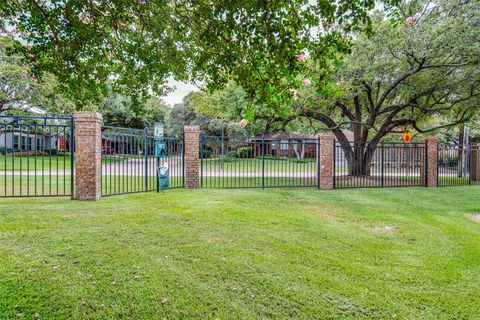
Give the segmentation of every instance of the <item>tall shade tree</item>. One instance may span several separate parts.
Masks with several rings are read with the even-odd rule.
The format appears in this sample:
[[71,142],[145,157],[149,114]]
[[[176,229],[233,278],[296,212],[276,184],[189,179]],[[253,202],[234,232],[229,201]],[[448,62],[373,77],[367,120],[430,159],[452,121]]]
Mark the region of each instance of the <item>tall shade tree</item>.
[[[231,78],[242,86],[250,96],[285,114],[286,109],[281,109],[291,97],[290,88],[299,86],[304,67],[298,57],[307,54],[316,61],[319,68],[319,82],[328,78],[331,61],[335,59],[338,52],[349,50],[349,32],[370,27],[368,12],[375,7],[375,0],[350,1],[273,0],[182,0],[162,1],[140,0],[72,0],[58,1],[36,0],[10,0],[0,2],[0,22],[7,28],[12,28],[19,41],[17,51],[22,52],[32,67],[32,72],[39,76],[44,72],[51,72],[57,75],[66,92],[80,102],[92,100],[108,90],[106,84],[108,79],[115,88],[127,87],[132,97],[145,96],[150,91],[161,94],[170,89],[164,80],[171,75],[180,80],[200,80],[213,87],[221,86]],[[396,0],[385,0],[386,5]]]
[[135,128],[153,128],[155,122],[164,122],[168,113],[170,112],[170,108],[160,99],[154,96],[149,97],[134,107],[132,107],[132,102],[130,97],[110,90],[109,94],[94,104],[96,108],[103,116],[103,122],[105,125]]
[[[231,110],[227,110],[223,104],[219,100],[223,100],[226,104],[226,101],[221,98],[226,92],[218,92],[213,96],[203,92],[192,92],[184,98],[182,103],[175,104],[166,118],[166,125],[167,133],[172,136],[181,137],[185,125],[199,125],[203,132],[207,135],[213,135],[218,136],[223,134],[236,135],[244,135],[248,132],[241,126]],[[210,109],[205,109],[204,103],[208,101],[215,105]],[[241,98],[242,94],[238,92],[229,92],[230,94],[239,95],[236,97]]]
[[[333,132],[341,144],[353,175],[369,175],[371,159],[380,141],[389,133],[402,132],[408,128],[421,134],[460,124],[471,118],[479,108],[480,96],[480,7],[477,1],[440,0],[428,2],[425,6],[412,2],[403,7],[403,16],[397,25],[387,22],[382,13],[375,21],[375,34],[371,37],[359,36],[351,54],[346,56],[331,84],[319,89],[311,86],[301,91],[289,117],[279,117],[283,121],[301,117],[317,121]],[[354,133],[354,145],[348,142],[341,128],[351,129]],[[313,75],[317,72],[315,62],[307,61]]]

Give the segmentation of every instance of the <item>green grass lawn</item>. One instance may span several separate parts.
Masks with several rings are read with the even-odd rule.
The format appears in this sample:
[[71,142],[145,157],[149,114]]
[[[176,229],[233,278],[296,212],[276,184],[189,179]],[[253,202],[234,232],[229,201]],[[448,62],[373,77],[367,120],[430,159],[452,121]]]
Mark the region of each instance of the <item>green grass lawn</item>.
[[36,175],[32,173],[28,174],[22,171],[22,175],[0,175],[0,197],[45,195],[43,196],[70,195],[71,183],[70,175],[49,175],[47,170],[42,177],[41,172]]
[[222,170],[230,172],[262,172],[262,168],[267,172],[279,172],[302,173],[315,173],[317,169],[316,159],[307,159],[300,161],[295,158],[277,158],[279,159],[266,158],[263,160],[260,158],[227,158],[222,162],[220,158],[208,158],[202,160],[203,170],[210,171],[218,171]]
[[56,172],[58,167],[58,170],[63,172],[64,169],[70,169],[71,167],[70,159],[71,160],[70,156],[65,156],[61,155],[57,156],[35,156],[16,156],[14,157],[10,155],[2,155],[0,158],[0,172],[5,170],[10,171],[41,171],[43,166],[44,171],[48,171],[51,170]]
[[[70,156],[65,156],[61,155],[57,156],[36,156],[16,156],[14,157],[10,155],[0,155],[0,171],[42,171],[42,167],[45,172],[49,172],[50,169],[55,172],[57,171],[62,172],[65,170],[70,170],[71,166],[71,160]],[[119,156],[113,156],[111,157],[102,157],[102,164],[108,164],[124,160],[124,158]]]
[[33,319],[36,312],[41,319],[321,319],[330,318],[371,319],[479,319],[480,312],[480,224],[471,220],[471,215],[480,213],[480,187],[458,187],[454,188],[403,188],[318,191],[314,189],[224,190],[172,190],[165,192],[109,197],[96,202],[75,202],[63,198],[21,199],[0,199],[0,319]]

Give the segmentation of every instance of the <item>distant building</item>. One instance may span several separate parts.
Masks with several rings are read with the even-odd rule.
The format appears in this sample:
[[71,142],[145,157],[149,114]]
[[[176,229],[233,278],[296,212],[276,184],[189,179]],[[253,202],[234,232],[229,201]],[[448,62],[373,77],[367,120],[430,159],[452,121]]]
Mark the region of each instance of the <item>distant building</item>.
[[18,128],[8,129],[4,126],[2,129],[0,126],[0,147],[11,150],[19,150],[26,151],[58,149],[60,145],[65,145],[64,141],[60,143],[61,139],[56,134],[52,133],[31,132],[23,128],[22,129]]
[[[265,141],[265,155],[280,157],[296,157],[315,158],[317,154],[318,135],[303,135],[295,133],[279,133],[275,134],[270,134],[260,135],[251,139],[254,147],[253,154],[254,158],[262,153],[262,146],[261,141]],[[353,132],[346,130],[342,130],[349,141],[353,141]]]

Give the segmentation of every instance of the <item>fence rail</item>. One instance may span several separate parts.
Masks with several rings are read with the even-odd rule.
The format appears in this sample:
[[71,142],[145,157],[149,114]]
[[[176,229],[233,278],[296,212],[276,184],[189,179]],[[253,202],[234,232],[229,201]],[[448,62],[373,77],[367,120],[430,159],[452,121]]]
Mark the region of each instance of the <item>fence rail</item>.
[[157,167],[167,162],[169,170],[169,180],[170,188],[178,188],[183,187],[184,183],[183,166],[183,140],[174,138],[164,138],[166,157],[162,158],[155,157],[155,140],[152,130],[144,129],[136,129],[108,126],[102,126],[102,196],[106,196],[141,192],[158,191]]
[[334,142],[334,188],[359,188],[392,187],[421,186],[425,184],[422,180],[426,169],[426,145],[423,143],[410,143],[410,144],[387,142],[381,142],[375,146],[370,143],[357,143],[351,142],[343,144],[339,142]]
[[319,180],[318,169],[318,156],[320,145],[318,138],[305,138],[301,137],[291,138],[249,137],[221,136],[202,136],[200,152],[200,169],[201,175],[200,186],[206,188],[264,188],[287,187],[318,187]]
[[2,174],[0,186],[0,197],[30,197],[53,196],[73,196],[73,142],[74,138],[73,121],[71,117],[9,116],[0,116],[0,170]]

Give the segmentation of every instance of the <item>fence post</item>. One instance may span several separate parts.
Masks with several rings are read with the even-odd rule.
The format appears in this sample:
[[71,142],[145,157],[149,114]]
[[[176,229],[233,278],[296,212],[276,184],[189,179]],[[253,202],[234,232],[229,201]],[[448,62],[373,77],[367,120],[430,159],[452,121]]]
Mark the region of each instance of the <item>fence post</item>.
[[316,158],[317,156],[317,162],[316,160],[317,168],[317,188],[320,189],[320,161],[321,151],[320,147],[321,145],[320,136],[318,136],[317,139],[316,149],[317,153]]
[[102,116],[100,113],[87,111],[89,112],[75,112],[73,118],[74,118],[75,158],[75,199],[80,200],[98,200],[101,196],[101,146],[102,140],[101,136]]
[[184,146],[185,152],[184,156],[185,166],[185,187],[188,189],[199,188],[199,166],[200,144],[200,126],[184,126]]
[[381,187],[383,188],[385,184],[385,171],[384,173],[385,165],[385,147],[383,139],[382,138],[381,145]]
[[262,189],[264,189],[265,185],[265,142],[264,135],[262,135],[262,148],[261,146],[262,154]]
[[425,153],[426,151],[425,162],[420,171],[420,178],[421,184],[427,187],[437,187],[437,182],[438,172],[437,168],[438,164],[438,139],[435,137],[425,137],[420,141],[425,144]]
[[144,178],[144,191],[147,192],[148,190],[148,180],[149,182],[148,173],[148,128],[144,128],[144,172],[145,177]]
[[335,140],[333,134],[329,133],[325,134],[320,134],[320,143],[321,151],[319,160],[320,162],[320,172],[319,176],[320,180],[320,189],[333,189],[334,185],[333,181],[334,177],[334,156]]
[[474,183],[480,182],[480,144],[473,144],[472,143],[470,152],[471,152],[470,174],[470,181]]

